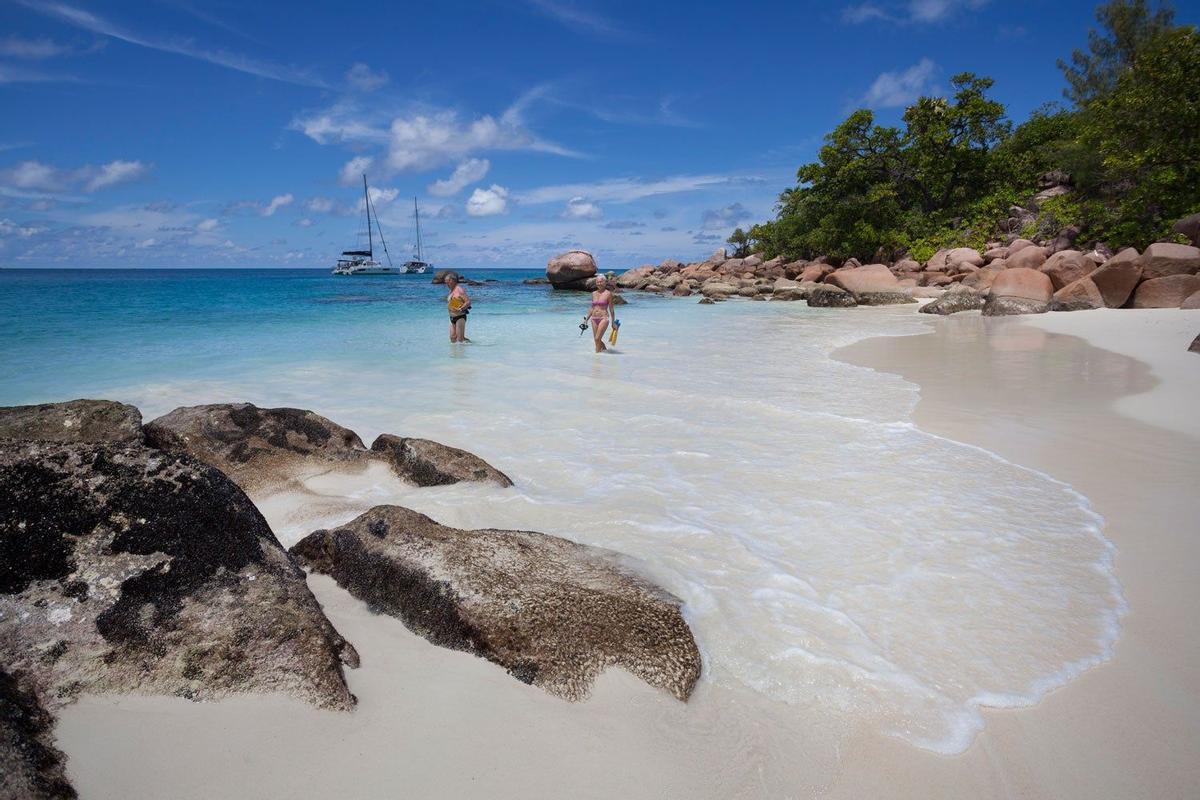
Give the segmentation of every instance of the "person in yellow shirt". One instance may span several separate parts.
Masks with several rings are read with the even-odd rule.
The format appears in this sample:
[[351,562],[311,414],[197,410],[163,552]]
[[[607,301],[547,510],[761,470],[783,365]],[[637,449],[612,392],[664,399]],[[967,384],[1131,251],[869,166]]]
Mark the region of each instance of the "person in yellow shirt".
[[450,290],[447,300],[449,315],[449,333],[451,342],[468,342],[465,333],[466,319],[471,306],[471,301],[465,289],[460,285],[458,275],[451,273],[445,277],[445,283]]

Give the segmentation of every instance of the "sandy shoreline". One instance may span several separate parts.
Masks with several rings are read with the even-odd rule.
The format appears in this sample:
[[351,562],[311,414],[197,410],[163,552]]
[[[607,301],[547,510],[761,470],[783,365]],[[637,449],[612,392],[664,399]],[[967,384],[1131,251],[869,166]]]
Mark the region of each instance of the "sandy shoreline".
[[[1195,416],[1195,399],[1200,396],[1200,358],[1186,351],[1200,320],[1195,312],[1123,310],[992,319],[971,315],[943,319],[925,336],[866,339],[836,353],[849,362],[896,373],[922,386],[913,421],[924,430],[987,449],[1017,463],[1046,472],[1082,492],[1105,519],[1104,535],[1117,546],[1116,571],[1129,605],[1114,658],[1047,696],[1034,710],[986,711],[987,726],[966,755],[952,759],[916,758],[887,739],[864,744],[861,753],[847,757],[834,796],[923,796],[1130,798],[1194,797],[1200,785],[1200,641],[1193,621],[1200,604],[1198,521],[1200,517],[1200,419]],[[1076,336],[1093,345],[1080,353]]]
[[[841,729],[825,715],[703,682],[686,706],[618,671],[602,676],[590,701],[570,705],[517,682],[484,661],[431,646],[389,618],[374,616],[329,580],[314,575],[309,582],[336,627],[360,648],[364,667],[347,675],[361,705],[352,715],[318,711],[287,697],[238,697],[201,706],[174,698],[90,697],[63,711],[58,733],[73,779],[85,797],[151,797],[393,796],[399,789],[422,796],[747,797],[1185,797],[1200,783],[1193,756],[1200,741],[1200,642],[1186,616],[1200,605],[1195,566],[1200,546],[1189,537],[1200,509],[1194,488],[1200,456],[1198,422],[1188,419],[1200,358],[1186,352],[1198,314],[1123,311],[990,320],[975,315],[927,321],[931,334],[867,339],[837,352],[841,360],[898,374],[922,387],[914,422],[925,431],[988,449],[1015,463],[1043,471],[1083,492],[1107,521],[1105,535],[1117,545],[1117,573],[1129,602],[1115,659],[1048,695],[1035,709],[985,711],[986,727],[963,756],[943,757],[868,730]],[[275,527],[289,515],[285,503],[266,512]],[[1166,429],[1129,416],[1163,419]]]

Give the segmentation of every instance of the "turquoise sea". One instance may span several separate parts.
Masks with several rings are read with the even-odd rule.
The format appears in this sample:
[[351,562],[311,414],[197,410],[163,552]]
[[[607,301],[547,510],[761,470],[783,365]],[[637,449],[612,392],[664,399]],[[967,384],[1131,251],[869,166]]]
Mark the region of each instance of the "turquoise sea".
[[910,306],[817,310],[800,303],[734,301],[701,307],[695,299],[630,293],[616,352],[598,356],[577,329],[590,297],[520,282],[540,271],[467,271],[473,279],[494,281],[469,289],[474,299],[466,346],[448,343],[445,290],[425,276],[335,277],[324,270],[0,271],[0,405],[95,397],[134,403],[148,420],[181,405],[240,401],[311,409],[357,431],[368,443],[381,432],[430,438],[476,452],[514,478],[513,489],[468,485],[415,490],[378,475],[314,476],[288,498],[261,506],[284,544],[385,502],[407,505],[453,526],[534,529],[615,550],[681,599],[705,658],[704,681],[753,691],[824,718],[859,724],[940,752],[961,752],[983,724],[981,705],[1027,705],[1111,654],[1124,604],[1098,517],[1072,488],[984,451],[922,432],[910,421],[919,388],[893,375],[845,364],[831,356],[838,347],[868,336],[920,334],[931,324]]

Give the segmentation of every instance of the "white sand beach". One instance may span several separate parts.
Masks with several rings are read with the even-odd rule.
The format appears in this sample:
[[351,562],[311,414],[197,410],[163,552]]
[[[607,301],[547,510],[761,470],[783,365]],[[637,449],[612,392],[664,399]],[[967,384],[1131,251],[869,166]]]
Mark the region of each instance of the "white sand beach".
[[[878,391],[919,392],[919,402],[882,411],[851,392],[839,417],[804,416],[802,423],[863,448],[839,419],[874,416],[873,431],[910,427],[984,450],[1034,472],[980,513],[1038,526],[1057,524],[1047,504],[1079,502],[1054,487],[1070,485],[1099,516],[1110,548],[1072,572],[1069,558],[1090,548],[1064,520],[1061,557],[1032,545],[1027,553],[962,552],[1014,581],[1021,571],[1067,587],[1062,625],[1047,610],[1017,601],[1043,584],[988,585],[963,572],[969,593],[1002,599],[969,607],[855,605],[853,587],[868,575],[822,575],[822,558],[836,552],[810,546],[799,574],[838,586],[817,597],[827,604],[833,594],[861,628],[885,618],[900,646],[878,652],[897,663],[925,637],[958,636],[921,656],[972,650],[920,667],[890,689],[864,666],[849,670],[835,634],[812,627],[827,616],[791,616],[806,653],[794,664],[760,646],[783,629],[738,599],[741,584],[711,572],[707,595],[693,580],[696,568],[750,568],[733,550],[672,570],[672,550],[716,547],[717,541],[639,524],[687,502],[680,486],[713,494],[709,526],[735,528],[729,513],[752,514],[766,532],[774,515],[804,513],[826,526],[838,518],[790,506],[786,496],[827,486],[827,500],[892,508],[909,528],[953,503],[958,480],[944,470],[922,490],[855,478],[843,494],[833,463],[791,438],[780,411],[830,397],[800,383],[808,373],[818,380],[823,358],[840,379],[855,373],[827,359],[831,344],[790,355],[767,353],[738,373],[747,384],[711,413],[648,382],[635,391],[657,394],[663,419],[632,432],[658,437],[645,455],[606,438],[586,446],[593,458],[626,462],[629,475],[609,479],[623,516],[601,521],[584,487],[571,488],[583,509],[564,508],[547,487],[562,468],[546,462],[575,448],[504,446],[506,432],[568,409],[495,412],[496,430],[475,435],[474,448],[515,476],[518,494],[489,504],[464,504],[474,490],[431,490],[424,496],[376,480],[368,489],[323,476],[295,494],[259,503],[284,544],[385,500],[411,505],[451,525],[528,527],[618,549],[680,597],[705,657],[705,675],[687,705],[616,670],[605,673],[586,702],[568,703],[518,682],[487,661],[431,645],[389,617],[376,615],[323,575],[308,580],[332,622],[360,650],[362,667],[346,673],[359,705],[352,713],[320,711],[288,697],[239,696],[203,705],[165,697],[89,696],[62,711],[57,731],[71,778],[84,797],[470,796],[475,797],[876,797],[1185,798],[1200,786],[1200,640],[1190,619],[1200,604],[1198,583],[1200,426],[1193,409],[1200,392],[1200,356],[1185,351],[1200,324],[1196,312],[1118,311],[987,319],[974,314],[925,320],[908,307],[837,312],[818,317],[845,346],[836,359],[903,378],[869,377]],[[663,333],[644,332],[640,359],[670,358],[680,377],[757,355],[738,344],[769,333],[781,342],[818,316],[760,306],[722,318],[726,340],[670,347]],[[580,377],[591,413],[610,419],[627,399],[638,363],[611,360]],[[965,471],[1012,469],[983,452],[926,437],[910,447],[949,447],[878,466],[927,475],[918,456],[956,460]],[[458,442],[474,418],[469,406],[454,419],[418,416],[419,432]],[[907,569],[949,570],[956,563],[933,543],[912,542],[896,552],[925,551]],[[927,678],[948,684],[943,700],[924,704],[902,687]],[[666,479],[646,485],[655,447],[667,447]],[[691,423],[700,439],[681,453],[668,433]],[[750,494],[744,511],[719,507],[728,492]],[[757,673],[737,657],[768,660],[773,671]],[[975,629],[999,619],[1014,623],[1000,634]],[[850,521],[847,535],[867,536],[872,524]],[[1111,577],[1119,584],[1116,606],[1102,594]],[[965,751],[945,732],[964,724]],[[942,731],[941,748],[913,725]],[[758,605],[795,603],[763,592]],[[621,382],[625,397],[607,395],[612,382]],[[721,467],[689,469],[716,456]],[[971,658],[988,665],[972,679]],[[747,439],[768,418],[773,427]]]

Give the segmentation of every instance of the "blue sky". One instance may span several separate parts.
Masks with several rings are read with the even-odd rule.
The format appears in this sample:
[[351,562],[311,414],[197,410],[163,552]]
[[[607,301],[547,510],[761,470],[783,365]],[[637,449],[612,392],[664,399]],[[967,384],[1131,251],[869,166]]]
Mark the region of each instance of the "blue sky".
[[[778,193],[819,147],[821,137],[855,107],[868,106],[892,122],[919,93],[937,93],[958,70],[991,75],[1014,120],[1062,94],[1055,60],[1083,43],[1096,5],[1089,0],[897,0],[713,4],[603,0],[442,0],[436,3],[292,3],[177,0],[126,2],[0,0],[0,267],[329,266],[361,229],[361,172],[367,171],[393,258],[409,253],[412,197],[421,200],[429,261],[451,267],[537,267],[562,248],[592,249],[605,269],[707,254],[736,226],[769,216]],[[1197,15],[1179,8],[1180,22]]]

